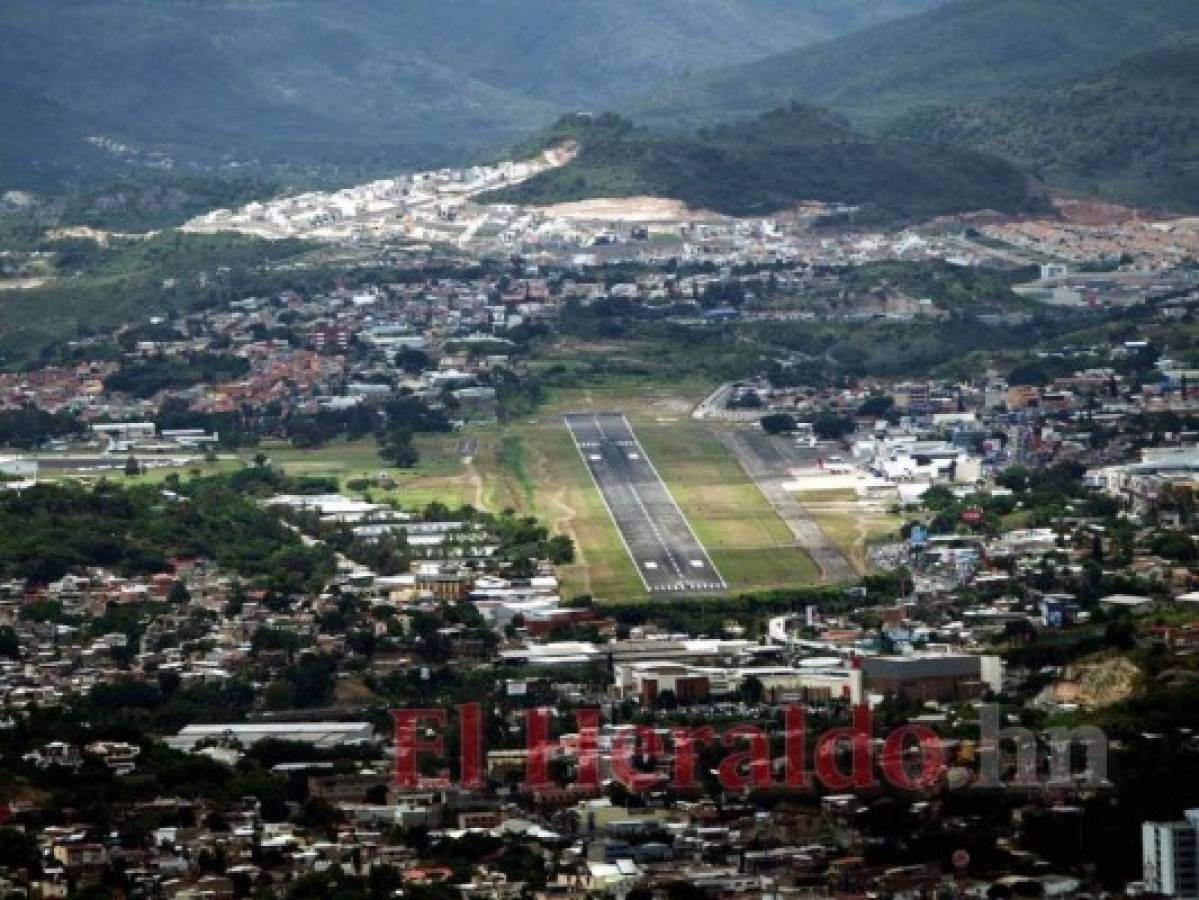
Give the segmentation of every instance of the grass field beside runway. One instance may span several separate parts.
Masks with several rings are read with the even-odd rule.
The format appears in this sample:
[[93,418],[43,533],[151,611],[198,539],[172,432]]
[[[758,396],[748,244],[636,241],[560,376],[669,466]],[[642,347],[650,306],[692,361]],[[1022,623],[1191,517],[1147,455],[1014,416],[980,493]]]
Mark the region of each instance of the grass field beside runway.
[[648,590],[655,595],[680,593],[707,594],[723,592],[726,587],[705,548],[657,470],[652,455],[645,448],[626,416],[621,413],[584,413],[569,414],[565,418],[580,455],[604,500],[606,509],[615,523]]
[[[732,592],[816,583],[819,571],[806,553],[794,547],[789,531],[739,465],[709,432],[688,420],[659,424],[653,421],[674,408],[679,398],[668,393],[640,401],[638,420],[630,417],[642,444]],[[485,488],[485,508],[499,510],[508,507],[536,516],[575,541],[579,558],[575,565],[561,567],[565,597],[583,593],[610,600],[643,598],[648,595],[560,417],[540,411],[532,421],[521,422],[482,435],[475,465]],[[416,476],[411,483],[427,484],[430,476]]]
[[796,547],[780,548],[711,550],[710,555],[732,592],[743,592],[814,584],[820,581],[819,570],[808,554]]
[[[414,439],[421,458],[412,469],[395,469],[380,458],[374,440],[331,442],[316,449],[296,449],[284,444],[268,445],[241,453],[248,463],[259,450],[290,474],[337,478],[343,491],[416,510],[436,500],[452,507],[468,504],[496,513],[509,509],[538,518],[554,531],[570,536],[576,545],[576,563],[559,567],[565,598],[588,593],[613,600],[642,597],[646,593],[560,418],[555,416],[544,421],[529,421],[510,426],[476,427],[455,434],[419,435]],[[363,490],[351,491],[347,483],[359,479],[372,480],[384,472],[396,485],[386,490],[373,485]]]
[[[379,456],[377,442],[372,438],[353,441],[336,440],[314,449],[299,449],[286,444],[268,444],[243,451],[240,455],[248,462],[260,451],[290,475],[336,478],[344,491],[359,494],[368,493],[375,500],[396,502],[405,508],[418,509],[435,500],[454,507],[477,501],[477,492],[459,450],[466,435],[460,434],[416,435],[413,441],[420,457],[416,467],[398,470]],[[346,483],[358,480],[374,481],[379,474],[387,474],[396,487],[384,489],[373,485],[364,491],[351,492]]]
[[804,491],[797,495],[811,516],[859,574],[866,574],[870,567],[866,552],[873,542],[887,539],[898,534],[903,520],[878,503],[860,500],[854,491]]
[[[564,410],[624,410],[649,456],[731,591],[747,591],[814,582],[817,574],[809,557],[791,545],[788,530],[733,458],[705,428],[689,419],[690,408],[710,389],[710,381],[698,377],[648,385],[636,377],[611,377],[590,388],[553,388],[544,406],[523,420],[502,425],[473,426],[460,433],[416,436],[420,461],[411,469],[395,469],[380,457],[374,439],[333,441],[316,449],[298,449],[277,441],[238,451],[238,458],[249,465],[260,451],[290,474],[336,478],[342,490],[416,510],[435,500],[454,508],[468,503],[497,513],[508,508],[542,519],[552,530],[571,536],[577,548],[577,563],[561,568],[564,597],[587,593],[608,600],[644,599],[648,596],[561,417]],[[240,463],[230,457],[215,465],[197,465],[204,472],[227,471]],[[383,490],[372,482],[384,472],[396,486]],[[347,483],[360,479],[373,483],[365,489],[350,491]],[[166,473],[154,473],[142,477],[157,480]]]
[[[553,530],[570,536],[578,549],[576,563],[559,568],[565,597],[589,593],[603,600],[643,599],[649,596],[560,417],[541,414],[531,420],[500,427],[476,428],[453,434],[416,436],[420,460],[413,469],[393,469],[380,457],[374,440],[335,441],[311,450],[273,442],[239,451],[238,458],[191,467],[204,474],[230,470],[262,453],[291,475],[335,478],[343,491],[416,510],[435,500],[454,508],[468,503],[495,512],[511,509],[539,518]],[[637,436],[731,592],[813,583],[819,576],[810,558],[791,544],[788,530],[731,456],[705,428],[686,420],[659,424],[656,415],[676,400],[662,395],[639,406],[641,422],[634,421]],[[813,511],[838,545],[846,547],[856,567],[864,563],[864,544],[854,516],[842,507],[816,503]],[[867,516],[865,541],[890,528],[891,522]],[[137,481],[160,481],[167,473],[166,469],[140,475]],[[382,472],[396,485],[384,490],[373,483]],[[372,483],[366,489],[350,490],[348,484],[359,479]],[[120,473],[107,476],[121,481]]]
[[[576,564],[561,567],[564,597],[586,594],[614,601],[648,596],[559,414],[541,411],[527,420],[503,426],[471,428],[461,434],[416,436],[420,460],[411,470],[394,469],[379,457],[374,440],[332,442],[314,450],[298,450],[285,445],[266,445],[260,449],[291,474],[336,477],[345,490],[347,481],[385,473],[397,483],[394,489],[368,488],[371,498],[394,501],[407,508],[419,508],[436,499],[452,507],[468,503],[495,512],[510,508],[539,518],[555,531],[570,535],[577,548]],[[661,423],[686,405],[684,398],[670,390],[641,398],[631,419],[645,449],[732,592],[810,583],[817,580],[816,568],[808,556],[791,545],[789,532],[736,462],[708,431],[684,418]],[[619,401],[624,393],[592,395],[592,403]],[[463,440],[472,440],[474,451],[468,462],[461,453]],[[580,401],[579,392],[571,391],[561,397],[563,403]],[[259,449],[241,453],[248,462]]]
[[637,430],[643,446],[653,459],[658,470],[731,590],[749,590],[816,582],[820,573],[808,554],[795,547],[791,533],[734,458],[707,429],[689,422],[667,425],[641,425]]
[[564,425],[559,421],[507,428],[497,443],[508,448],[480,459],[482,478],[499,486],[488,496],[491,503],[536,516],[553,530],[571,537],[577,547],[575,564],[559,567],[564,597],[587,594],[604,599],[619,600],[646,596],[645,587],[635,570],[616,529]]
[[589,387],[551,387],[546,389],[543,402],[532,418],[541,421],[558,418],[569,412],[623,412],[635,427],[645,422],[679,421],[687,422],[695,405],[717,386],[709,379],[698,377],[677,378],[666,382],[650,383],[641,375],[609,376]]

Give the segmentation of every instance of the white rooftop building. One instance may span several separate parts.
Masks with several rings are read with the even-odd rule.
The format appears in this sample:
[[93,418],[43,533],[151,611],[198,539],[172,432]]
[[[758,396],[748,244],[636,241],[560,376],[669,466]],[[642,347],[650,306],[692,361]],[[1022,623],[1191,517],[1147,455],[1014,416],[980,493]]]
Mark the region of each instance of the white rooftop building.
[[1146,822],[1142,824],[1142,849],[1144,888],[1147,893],[1178,898],[1199,898],[1199,809],[1185,811],[1185,820],[1180,822]]
[[308,743],[320,749],[327,749],[345,745],[360,745],[374,743],[376,738],[373,726],[367,722],[250,722],[192,725],[186,726],[174,736],[166,739],[167,745],[178,750],[190,751],[203,742],[210,741],[234,740],[244,746],[249,746],[265,740],[284,740]]

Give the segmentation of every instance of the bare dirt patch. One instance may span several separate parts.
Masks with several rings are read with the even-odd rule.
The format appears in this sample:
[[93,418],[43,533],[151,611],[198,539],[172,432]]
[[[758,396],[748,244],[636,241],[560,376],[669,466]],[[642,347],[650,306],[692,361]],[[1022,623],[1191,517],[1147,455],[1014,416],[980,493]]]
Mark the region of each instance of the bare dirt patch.
[[1087,709],[1101,708],[1126,700],[1135,692],[1142,676],[1140,669],[1125,657],[1114,657],[1109,659],[1079,663],[1068,668],[1064,679],[1053,685],[1053,699],[1059,703],[1074,703]]
[[722,218],[719,214],[702,210],[692,210],[680,201],[667,198],[642,196],[625,198],[597,198],[536,208],[539,212],[549,217],[575,221],[606,221],[675,223],[683,221],[716,220]]

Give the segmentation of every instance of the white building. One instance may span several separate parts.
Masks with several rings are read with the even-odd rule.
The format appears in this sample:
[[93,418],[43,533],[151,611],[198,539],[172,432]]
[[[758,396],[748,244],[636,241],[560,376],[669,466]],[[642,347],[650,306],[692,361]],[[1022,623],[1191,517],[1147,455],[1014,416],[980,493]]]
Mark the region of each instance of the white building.
[[873,460],[869,467],[874,474],[890,483],[948,483],[969,484],[978,480],[982,474],[981,459],[954,445],[938,441],[919,441],[904,437],[875,442]]
[[1148,893],[1180,898],[1199,898],[1199,875],[1196,870],[1199,865],[1199,808],[1185,811],[1185,822],[1146,822],[1142,824],[1142,844],[1144,889]]
[[92,425],[92,433],[107,439],[111,446],[125,447],[134,442],[154,440],[157,435],[156,425],[152,422],[119,422],[115,423],[98,423]]
[[38,474],[38,460],[17,456],[0,456],[0,477],[0,481],[18,481],[29,482],[36,481]]
[[267,507],[283,507],[300,512],[316,512],[324,522],[338,522],[350,524],[400,517],[386,504],[370,503],[353,499],[339,494],[301,495],[291,494],[283,494],[272,497],[265,501]]
[[317,748],[328,749],[346,745],[361,745],[374,743],[376,738],[373,726],[366,722],[251,722],[191,725],[184,727],[176,736],[166,738],[167,745],[178,750],[190,751],[203,742],[235,741],[245,747],[267,740],[285,740],[311,744]]
[[1112,594],[1098,600],[1099,607],[1108,612],[1125,611],[1135,615],[1147,613],[1152,609],[1154,602],[1153,598],[1143,596],[1123,594]]

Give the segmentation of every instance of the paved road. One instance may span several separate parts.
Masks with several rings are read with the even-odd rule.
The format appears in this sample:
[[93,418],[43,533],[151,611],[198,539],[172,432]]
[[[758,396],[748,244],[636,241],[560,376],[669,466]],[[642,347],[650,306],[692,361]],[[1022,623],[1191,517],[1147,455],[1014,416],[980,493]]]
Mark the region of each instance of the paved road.
[[646,588],[650,593],[711,593],[724,591],[727,586],[657,472],[624,416],[616,413],[566,415],[566,423]]
[[797,447],[792,439],[781,437],[774,437],[758,431],[719,431],[719,438],[738,459],[742,467],[759,488],[770,504],[789,527],[797,542],[812,558],[819,567],[823,580],[837,582],[856,578],[857,573],[796,497],[784,488],[792,469],[815,465],[820,452]]
[[742,422],[755,421],[761,417],[763,411],[759,409],[729,409],[727,404],[735,388],[734,383],[728,382],[718,387],[695,407],[691,414],[692,418],[699,421],[706,420],[717,420],[731,422]]
[[[38,463],[39,470],[47,471],[78,471],[82,472],[115,470],[123,472],[130,454],[118,454],[89,456],[49,455],[35,455],[24,458]],[[164,454],[134,454],[142,468],[182,467],[197,461],[202,454]]]

